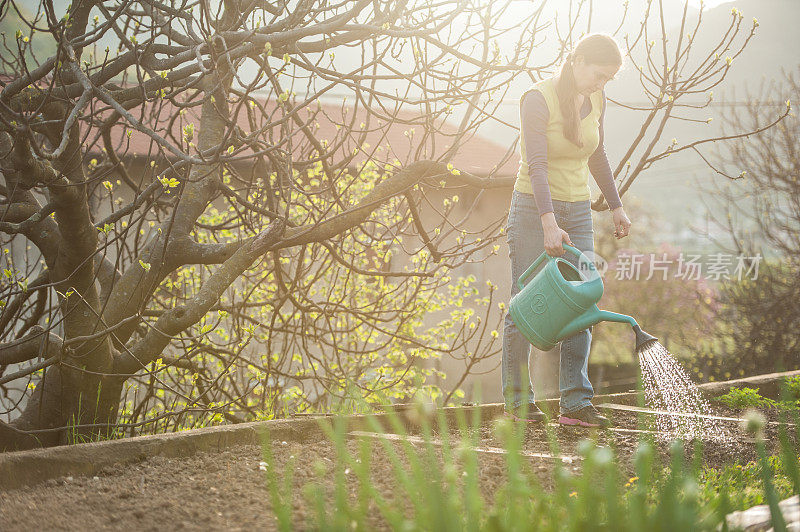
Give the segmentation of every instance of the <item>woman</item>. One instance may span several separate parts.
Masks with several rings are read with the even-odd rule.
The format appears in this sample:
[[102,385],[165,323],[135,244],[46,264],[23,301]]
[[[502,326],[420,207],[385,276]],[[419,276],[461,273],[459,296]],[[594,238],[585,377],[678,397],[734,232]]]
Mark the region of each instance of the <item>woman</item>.
[[[551,256],[562,256],[577,266],[577,258],[563,249],[563,241],[585,252],[594,252],[588,173],[592,174],[613,213],[614,233],[618,239],[628,235],[631,223],[624,211],[603,145],[603,121],[605,109],[604,84],[616,74],[622,63],[622,56],[614,39],[605,34],[592,34],[581,39],[566,59],[557,75],[538,82],[521,97],[520,165],[513,193],[507,227],[512,280],[516,280],[544,250]],[[559,423],[585,427],[610,426],[609,420],[600,414],[591,403],[593,389],[588,377],[588,361],[591,339],[591,327],[561,341],[559,389],[561,394]],[[502,368],[502,384],[507,412],[517,420],[526,411],[524,418],[533,421],[544,420],[544,413],[536,406],[528,368],[530,345],[506,313],[504,328]],[[512,298],[518,291],[517,282],[512,282]]]

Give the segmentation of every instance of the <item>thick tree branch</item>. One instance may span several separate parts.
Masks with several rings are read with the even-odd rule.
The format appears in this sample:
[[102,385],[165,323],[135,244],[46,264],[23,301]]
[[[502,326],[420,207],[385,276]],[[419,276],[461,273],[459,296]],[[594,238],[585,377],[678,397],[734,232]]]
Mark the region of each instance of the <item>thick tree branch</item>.
[[247,245],[241,247],[213,273],[190,301],[162,315],[144,337],[131,350],[120,353],[115,359],[114,370],[117,374],[132,374],[140,370],[144,365],[158,357],[169,343],[172,337],[182,332],[199,321],[218,300],[225,290],[261,255],[274,246],[280,239],[285,229],[285,221],[279,218],[270,223],[266,229]]
[[47,355],[47,359],[60,353],[63,342],[59,336],[50,332],[46,332],[41,326],[34,326],[28,335],[20,339],[1,345],[0,346],[0,366],[18,363]]

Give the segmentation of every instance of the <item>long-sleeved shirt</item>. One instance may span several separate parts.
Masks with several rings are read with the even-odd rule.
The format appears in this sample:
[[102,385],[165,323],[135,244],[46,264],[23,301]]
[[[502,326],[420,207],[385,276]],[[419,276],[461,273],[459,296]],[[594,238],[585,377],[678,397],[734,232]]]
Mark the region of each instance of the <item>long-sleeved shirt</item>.
[[[521,103],[521,126],[524,130],[525,147],[529,171],[536,203],[540,215],[554,211],[548,182],[547,145],[546,129],[550,114],[544,96],[538,91],[529,91],[524,97]],[[609,205],[612,210],[622,205],[614,180],[603,142],[603,125],[606,103],[605,94],[603,90],[603,104],[599,122],[599,144],[588,160],[589,169]],[[580,113],[581,120],[588,115],[592,107],[590,98],[585,97]]]

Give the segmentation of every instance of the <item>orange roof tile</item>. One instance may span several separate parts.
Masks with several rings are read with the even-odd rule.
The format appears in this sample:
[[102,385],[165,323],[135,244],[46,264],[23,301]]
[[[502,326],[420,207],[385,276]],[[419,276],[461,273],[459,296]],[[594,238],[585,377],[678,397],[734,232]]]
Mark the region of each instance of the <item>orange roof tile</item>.
[[[404,163],[419,159],[441,157],[453,142],[457,128],[447,122],[437,124],[437,132],[424,136],[424,117],[407,111],[396,113],[391,123],[386,113],[376,109],[369,117],[363,106],[359,106],[354,119],[352,104],[320,102],[311,133],[317,141],[327,140],[330,145],[343,139],[345,130],[350,132],[343,144],[338,147],[334,161],[340,161],[347,154],[352,154],[360,133],[364,132],[364,141],[375,159],[381,162],[397,159]],[[457,168],[479,175],[485,175],[506,159],[495,176],[500,177],[516,174],[519,156],[517,151],[507,156],[508,148],[478,134],[463,140],[452,161]],[[183,125],[199,124],[200,105],[185,109],[183,114],[175,119],[180,109],[167,100],[145,108],[143,122],[152,128],[156,123],[155,131],[172,142],[181,142]],[[232,110],[236,117],[236,123],[246,135],[266,125],[271,126],[260,135],[262,141],[265,137],[273,144],[281,139],[281,124],[276,124],[285,113],[274,99],[259,102],[263,109],[254,110],[267,116],[258,117],[254,112],[255,128],[249,121],[247,109],[242,105]],[[119,129],[114,141],[127,149],[118,148],[120,154],[142,157],[157,152],[157,147],[146,134],[133,130],[129,138]],[[309,143],[296,123],[292,122],[292,144],[308,147]],[[298,110],[298,117],[305,123],[317,107],[315,103],[307,108]],[[356,164],[363,162],[368,156],[362,152],[353,159]],[[133,113],[138,119],[142,111],[140,107]],[[196,144],[199,131],[194,131],[194,140]],[[383,147],[381,152],[374,151],[377,146]]]

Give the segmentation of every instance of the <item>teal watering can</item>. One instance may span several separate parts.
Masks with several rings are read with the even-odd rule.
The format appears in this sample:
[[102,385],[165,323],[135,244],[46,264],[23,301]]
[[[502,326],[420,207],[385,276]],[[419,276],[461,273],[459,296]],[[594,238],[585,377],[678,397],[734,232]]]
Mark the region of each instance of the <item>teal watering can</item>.
[[[575,247],[564,244],[564,249],[578,258],[579,265],[588,265],[588,277],[570,262],[560,257],[552,257],[544,251],[517,280],[520,290],[510,301],[509,310],[511,318],[518,328],[531,344],[542,350],[549,350],[562,340],[601,321],[628,323],[634,330],[636,337],[636,351],[644,344],[658,339],[643,331],[633,317],[598,309],[597,302],[601,299],[604,289],[602,280],[593,263]],[[526,282],[546,259],[546,264],[530,281]]]

